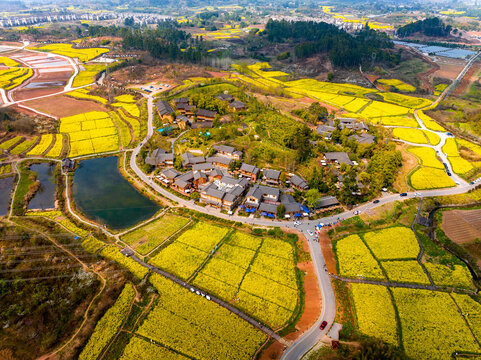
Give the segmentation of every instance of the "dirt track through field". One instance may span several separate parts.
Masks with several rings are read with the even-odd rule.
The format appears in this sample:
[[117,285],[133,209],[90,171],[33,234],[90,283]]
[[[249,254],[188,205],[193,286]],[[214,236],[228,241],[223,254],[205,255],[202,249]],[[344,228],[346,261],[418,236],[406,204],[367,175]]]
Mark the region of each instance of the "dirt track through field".
[[474,242],[477,239],[481,239],[481,208],[476,210],[453,210],[444,212],[443,217],[442,228],[448,237],[454,242],[458,244],[466,244]]

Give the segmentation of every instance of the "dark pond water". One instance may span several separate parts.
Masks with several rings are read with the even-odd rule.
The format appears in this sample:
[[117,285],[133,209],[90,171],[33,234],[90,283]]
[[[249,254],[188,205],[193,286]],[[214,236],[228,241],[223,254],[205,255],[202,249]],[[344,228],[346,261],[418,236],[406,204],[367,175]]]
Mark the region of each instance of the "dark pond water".
[[158,205],[140,193],[125,179],[121,175],[117,167],[118,157],[106,157],[81,161],[74,175],[73,197],[78,208],[89,218],[116,230],[127,228],[147,219],[156,213],[159,209]]
[[14,177],[13,176],[0,179],[0,216],[4,216],[8,214],[8,210],[10,201],[10,197],[14,182]]
[[31,200],[27,206],[28,209],[53,209],[55,206],[55,196],[56,186],[54,174],[55,174],[55,165],[52,163],[42,163],[40,164],[34,164],[30,166],[30,170],[37,173],[37,178],[40,182],[40,187]]

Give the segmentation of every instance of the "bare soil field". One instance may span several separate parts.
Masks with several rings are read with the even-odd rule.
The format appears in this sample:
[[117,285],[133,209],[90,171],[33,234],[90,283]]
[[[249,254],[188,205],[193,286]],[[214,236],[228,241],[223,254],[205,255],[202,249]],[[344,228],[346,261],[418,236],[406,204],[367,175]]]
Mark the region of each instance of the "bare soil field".
[[469,92],[471,86],[474,82],[478,80],[479,76],[479,71],[481,68],[481,64],[480,62],[476,62],[468,71],[459,83],[455,90],[454,89],[453,95],[457,96],[461,96]]
[[109,111],[100,104],[92,101],[84,100],[78,100],[66,96],[60,95],[24,102],[23,105],[33,108],[42,112],[50,114],[56,117],[64,117],[92,111]]
[[481,209],[474,210],[454,210],[443,212],[443,219],[441,227],[448,237],[454,242],[461,245],[472,243],[477,239],[481,239]]
[[407,181],[407,176],[413,169],[419,165],[419,161],[416,156],[410,153],[406,150],[409,145],[397,145],[396,149],[401,151],[403,160],[402,162],[402,166],[398,173],[396,180],[393,184],[393,188],[398,191],[402,192],[410,190]]
[[22,88],[16,91],[12,92],[12,97],[13,95],[14,100],[18,101],[19,100],[25,100],[35,98],[42,96],[49,95],[61,92],[64,88],[61,86],[57,86],[55,87],[31,89],[27,88]]
[[454,80],[462,70],[463,69],[465,65],[465,61],[455,60],[441,60],[436,63],[439,65],[439,70],[434,73],[433,76],[451,80]]
[[[139,65],[140,70],[136,70],[142,72],[141,78],[143,83],[147,83],[153,81],[157,81],[171,85],[172,87],[179,84],[179,81],[192,77],[202,77],[211,78],[212,76],[209,72],[199,66],[180,64],[168,64],[166,65]],[[112,77],[115,81],[126,82],[132,82],[132,78],[139,78],[138,76],[134,76],[131,67],[126,67],[128,68],[121,69],[112,73]]]

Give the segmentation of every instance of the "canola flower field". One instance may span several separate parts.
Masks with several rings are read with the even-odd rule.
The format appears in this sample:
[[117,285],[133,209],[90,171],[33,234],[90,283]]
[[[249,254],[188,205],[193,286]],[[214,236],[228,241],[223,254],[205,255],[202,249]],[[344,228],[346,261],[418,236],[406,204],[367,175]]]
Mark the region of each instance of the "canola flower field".
[[[296,275],[294,256],[292,245],[281,240],[267,237],[262,238],[240,232],[228,233],[227,229],[201,222],[186,230],[149,261],[153,264],[186,280],[192,278],[191,283],[222,298],[274,328],[279,328],[289,321],[297,309],[299,292]],[[150,233],[159,226],[154,222],[139,230],[137,235],[133,232],[130,241],[134,241],[144,234]],[[168,234],[163,234],[155,242],[163,241]],[[179,229],[179,224],[171,230]]]
[[[455,351],[480,352],[480,347],[476,340],[481,332],[479,327],[481,323],[476,314],[481,314],[481,304],[467,295],[435,291],[352,283],[350,287],[357,327],[361,333],[380,338],[395,345],[402,346],[411,358],[420,359],[446,359]],[[419,250],[415,237],[409,228],[400,225],[375,231],[351,235],[336,241],[334,247],[337,256],[340,276],[349,276],[347,269],[358,267],[360,262],[366,263],[366,256],[370,259],[371,276],[381,272],[389,281],[410,284],[430,285],[430,281],[422,267],[415,259]],[[449,265],[432,262],[430,250],[422,264],[431,276],[435,285],[469,289],[473,289],[471,274],[466,266],[457,264]],[[353,278],[361,276],[354,272]],[[376,273],[371,269],[379,269]]]
[[50,52],[72,58],[78,58],[80,61],[85,62],[91,60],[96,57],[108,52],[110,50],[103,48],[74,48],[72,44],[62,44],[59,43],[55,44],[50,44],[32,48],[32,49],[42,51]]
[[[207,359],[251,359],[261,345],[266,339],[266,335],[256,329],[236,315],[215,303],[195,294],[184,288],[154,273],[149,279],[162,299],[147,316],[136,332],[138,334],[154,340],[158,344],[188,357]],[[141,358],[141,354],[146,346],[151,348],[151,344],[137,343],[131,341],[125,349],[126,358]],[[172,357],[177,360],[180,357]]]
[[84,155],[118,150],[119,146],[119,138],[117,129],[112,120],[107,113],[95,111],[81,114],[60,119],[60,123],[59,132],[68,134],[70,143],[70,151],[69,156],[72,157]]

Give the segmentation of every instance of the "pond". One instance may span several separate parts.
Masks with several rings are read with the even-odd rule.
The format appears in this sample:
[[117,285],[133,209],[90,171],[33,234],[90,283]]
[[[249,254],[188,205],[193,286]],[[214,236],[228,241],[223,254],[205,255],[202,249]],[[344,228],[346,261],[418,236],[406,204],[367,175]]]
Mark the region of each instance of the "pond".
[[55,208],[55,194],[56,190],[55,175],[55,164],[51,163],[43,163],[39,164],[34,164],[30,166],[30,170],[37,173],[37,178],[40,182],[40,187],[28,204],[26,208],[32,210],[35,209],[40,209],[42,210]]
[[136,190],[120,173],[117,167],[118,157],[106,157],[81,161],[74,175],[73,186],[73,195],[75,202],[78,207],[86,216],[95,221],[116,230],[123,229],[130,227],[153,216],[160,208],[157,204],[146,197]]
[[11,176],[10,177],[2,178],[0,180],[0,216],[4,216],[8,214],[8,212],[10,201],[10,197],[11,193],[14,183],[14,178],[15,177]]

